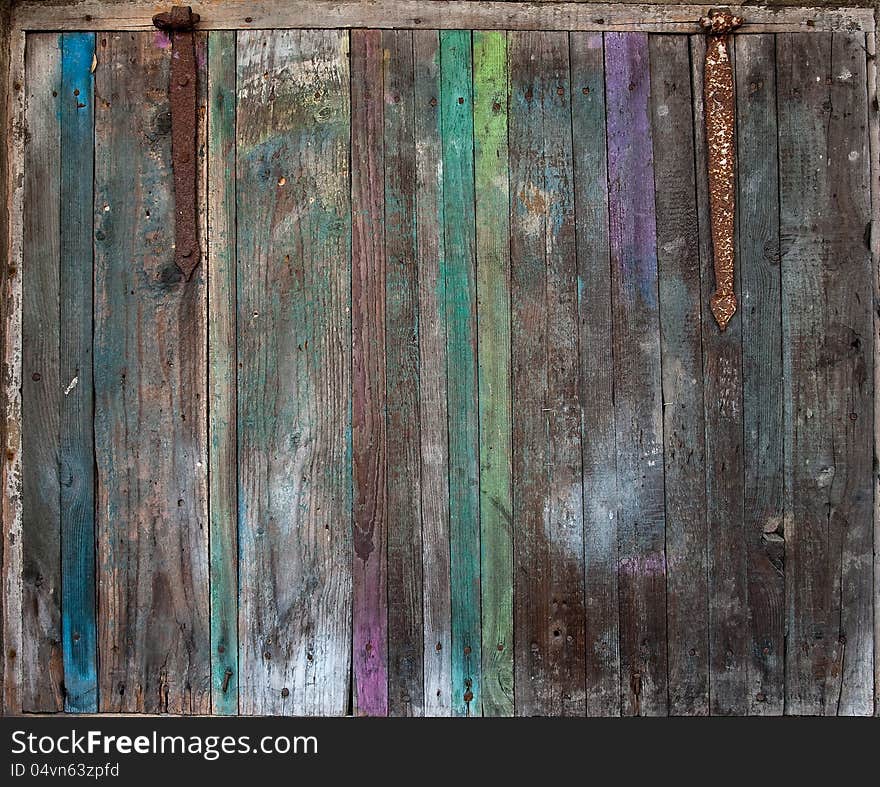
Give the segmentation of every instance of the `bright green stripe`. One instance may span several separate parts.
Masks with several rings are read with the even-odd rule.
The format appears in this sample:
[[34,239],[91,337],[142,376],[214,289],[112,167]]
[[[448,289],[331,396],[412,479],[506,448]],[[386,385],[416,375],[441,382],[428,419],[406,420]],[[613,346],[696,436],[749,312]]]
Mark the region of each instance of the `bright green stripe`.
[[510,405],[510,322],[507,120],[507,38],[504,32],[474,32],[473,36],[474,78],[474,113],[476,192],[480,456],[480,496],[483,662],[483,707],[485,715],[513,715],[513,548],[511,526]]
[[477,404],[475,239],[471,39],[469,31],[442,31],[441,39],[441,125],[444,183],[444,221],[445,255],[443,266],[446,293],[449,460],[451,591],[452,617],[452,713],[459,715],[481,715],[480,670],[481,660],[480,621],[479,477],[479,429]]

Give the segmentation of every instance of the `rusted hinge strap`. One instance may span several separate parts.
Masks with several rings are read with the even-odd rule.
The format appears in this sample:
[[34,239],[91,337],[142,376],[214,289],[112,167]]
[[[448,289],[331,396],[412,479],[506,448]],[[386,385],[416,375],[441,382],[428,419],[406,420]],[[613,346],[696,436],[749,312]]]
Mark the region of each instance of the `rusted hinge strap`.
[[197,219],[197,125],[196,85],[197,75],[193,30],[200,18],[187,6],[174,6],[170,12],[158,14],[153,17],[153,23],[159,29],[169,34],[172,44],[172,53],[169,92],[172,126],[172,157],[175,205],[175,262],[187,281],[200,261]]
[[734,231],[735,209],[735,98],[732,68],[728,48],[728,35],[744,21],[728,11],[714,10],[700,20],[708,35],[705,60],[704,85],[704,105],[708,159],[708,179],[710,202],[712,239],[716,288],[711,298],[711,309],[720,329],[724,331],[737,309],[735,290],[735,246]]

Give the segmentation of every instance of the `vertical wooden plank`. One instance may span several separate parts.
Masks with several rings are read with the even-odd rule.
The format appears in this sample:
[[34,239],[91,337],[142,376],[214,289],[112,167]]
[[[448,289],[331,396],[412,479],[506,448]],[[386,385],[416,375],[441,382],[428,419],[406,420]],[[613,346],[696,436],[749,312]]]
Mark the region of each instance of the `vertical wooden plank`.
[[244,714],[341,715],[348,707],[351,636],[348,610],[351,604],[351,545],[350,326],[349,79],[347,34],[337,31],[289,31],[240,31],[237,41],[237,251],[238,343],[239,571],[239,705]]
[[232,31],[212,31],[208,37],[208,283],[208,331],[209,455],[211,667],[212,712],[217,715],[238,713],[238,549],[236,395],[236,192],[235,180],[236,40]]
[[[738,311],[722,334],[710,311],[704,307],[702,325],[706,447],[706,502],[708,522],[708,558],[710,710],[713,715],[745,714],[748,708],[748,672],[750,660],[750,645],[747,582],[747,548],[743,520],[743,397],[741,328],[742,308]],[[705,124],[698,121],[696,131],[697,202],[702,278],[702,302],[708,305],[714,286],[706,153]],[[705,41],[703,37],[692,37],[692,50],[695,118],[703,118],[703,80]],[[740,266],[736,267],[738,293]]]
[[741,285],[740,300],[743,372],[744,474],[744,527],[748,558],[747,574],[751,634],[748,690],[748,713],[756,715],[781,715],[784,696],[784,579],[782,370],[775,48],[773,35],[736,36],[737,145],[738,213],[737,253]]
[[448,442],[447,434],[445,282],[441,266],[444,257],[443,208],[442,192],[443,178],[442,146],[440,132],[440,66],[439,35],[437,31],[413,31],[415,83],[415,102],[417,247],[419,292],[420,402],[419,406],[423,549],[424,654],[424,712],[431,716],[449,716],[451,711],[451,631]]
[[385,331],[385,282],[386,268],[383,225],[385,212],[383,127],[384,123],[382,32],[376,29],[351,33],[352,75],[351,101],[352,127],[352,309],[354,528],[354,610],[353,614],[354,710],[357,714],[385,716],[388,712],[387,595],[387,439],[384,412],[386,388]]
[[602,34],[570,34],[572,125],[575,201],[577,224],[578,281],[580,324],[581,407],[584,502],[586,655],[586,711],[589,716],[616,716],[620,714],[620,672],[617,571],[617,485],[614,418],[611,291],[608,227],[608,195],[605,116],[605,84]]
[[421,497],[420,482],[418,270],[416,260],[415,194],[416,190],[413,41],[412,31],[382,31],[382,46],[384,51],[385,183],[386,331],[386,385],[385,404],[387,437],[388,531],[388,605],[389,713],[396,716],[423,716],[423,639]]
[[570,103],[568,36],[564,33],[511,33],[510,50],[511,271],[512,337],[513,480],[516,583],[515,597],[517,714],[585,715],[585,701],[583,496],[580,437],[578,299]]
[[95,547],[94,403],[92,349],[93,314],[94,128],[94,80],[91,67],[95,56],[95,36],[91,33],[65,33],[62,38],[60,218],[60,384],[63,388],[59,470],[61,497],[62,626],[64,661],[65,709],[69,712],[97,712],[98,705],[95,597],[96,590]]
[[[23,260],[23,231],[24,163],[26,124],[25,117],[25,34],[21,31],[11,31],[8,36],[8,69],[3,93],[9,126],[4,130],[5,146],[5,169],[0,173],[6,192],[8,225],[1,221],[7,263],[0,271],[3,305],[3,417],[4,459],[0,481],[2,488],[2,594],[2,653],[3,657],[2,712],[7,715],[21,712],[22,708],[22,490],[21,445],[22,281],[20,272]],[[5,51],[0,57],[0,66],[7,56]]]
[[443,174],[444,265],[447,341],[447,375],[449,466],[452,633],[452,706],[454,715],[482,715],[480,597],[479,444],[476,297],[475,228],[473,137],[472,43],[470,31],[441,31],[441,119]]
[[59,383],[59,329],[60,145],[61,37],[55,34],[38,34],[31,37],[26,50],[27,95],[23,233],[22,308],[22,432],[23,473],[22,490],[23,561],[22,606],[22,709],[26,712],[56,712],[64,709],[61,603],[60,483],[58,474],[61,394]]
[[785,421],[785,519],[787,628],[785,710],[792,714],[860,715],[873,713],[872,566],[872,453],[873,373],[870,252],[865,239],[870,216],[865,39],[861,34],[780,34],[777,39],[777,85],[779,102],[780,228],[782,279],[782,336]]
[[666,508],[668,667],[669,714],[675,715],[707,715],[709,711],[709,652],[707,566],[707,529],[705,483],[705,434],[702,356],[700,262],[695,183],[690,56],[687,37],[652,35],[649,40],[651,72],[651,117],[653,142],[663,396],[664,465]]
[[186,283],[173,261],[173,192],[167,95],[170,47],[166,37],[149,33],[102,33],[97,48],[95,127],[95,287],[94,373],[98,564],[102,579],[99,595],[100,709],[115,712],[208,713],[210,708],[208,579],[205,310],[204,265]]
[[618,488],[620,492],[618,515],[621,681],[621,712],[625,715],[665,715],[667,708],[666,560],[665,545],[662,396],[652,139],[649,113],[650,93],[648,36],[640,33],[614,33],[605,35],[605,46],[613,341]]
[[507,120],[507,40],[505,32],[473,32],[475,190],[480,448],[480,497],[483,712],[489,716],[513,716],[514,705],[513,680],[513,545],[511,488],[510,335],[510,274]]

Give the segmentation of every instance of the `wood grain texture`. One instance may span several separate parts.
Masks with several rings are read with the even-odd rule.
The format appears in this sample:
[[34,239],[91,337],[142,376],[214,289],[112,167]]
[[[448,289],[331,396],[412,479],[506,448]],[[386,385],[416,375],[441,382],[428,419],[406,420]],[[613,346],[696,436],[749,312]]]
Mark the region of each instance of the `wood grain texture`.
[[508,209],[507,38],[504,32],[473,32],[474,83],[474,131],[478,356],[479,382],[481,576],[483,711],[486,716],[512,716],[514,711],[513,584],[513,550],[511,476],[510,327],[510,262]]
[[451,629],[447,391],[445,280],[442,266],[444,257],[443,186],[443,166],[440,127],[440,64],[439,35],[437,31],[418,31],[413,33],[414,81],[415,101],[417,249],[419,296],[420,400],[419,404],[422,526],[423,542],[424,675],[424,713],[430,716],[448,716],[451,712]]
[[386,384],[384,404],[386,414],[388,509],[388,690],[389,714],[397,716],[423,716],[423,629],[419,401],[419,286],[416,253],[416,163],[415,156],[413,40],[411,31],[386,31],[382,33],[384,72],[385,129],[384,180],[385,196],[384,236],[386,267],[386,319],[385,334]]
[[[702,33],[698,22],[713,6],[673,3],[541,2],[496,2],[462,0],[346,0],[228,0],[224,2],[193,3],[193,10],[201,14],[200,29],[346,28],[499,29],[567,30]],[[150,30],[156,7],[155,0],[128,0],[107,5],[106,0],[74,0],[46,9],[40,0],[25,0],[17,10],[17,23],[26,29],[129,29]],[[773,32],[785,30],[874,30],[874,19],[870,8],[788,8],[774,3],[771,7],[753,6],[732,6],[729,10],[747,19],[741,32]]]
[[100,707],[102,711],[131,712],[206,713],[210,710],[208,594],[205,291],[201,269],[185,284],[172,259],[173,192],[170,165],[170,122],[167,99],[170,52],[166,40],[151,34],[119,33],[99,36],[97,51],[95,126],[95,310],[94,359],[98,564],[102,579],[99,593]]
[[872,449],[870,423],[873,411],[873,373],[870,252],[864,239],[870,213],[865,42],[861,35],[780,36],[777,41],[782,289],[782,336],[785,422],[786,672],[785,709],[789,714],[862,715],[873,714],[873,681],[872,566]]
[[386,389],[386,267],[384,237],[385,200],[384,177],[384,86],[382,33],[376,30],[354,32],[351,36],[352,74],[352,154],[352,302],[354,551],[353,669],[355,713],[381,717],[388,713],[387,545],[388,533],[387,490],[387,438],[384,408]]
[[620,491],[618,517],[621,686],[621,712],[625,715],[664,715],[667,711],[666,569],[663,461],[663,427],[653,162],[650,116],[650,89],[648,36],[639,33],[625,34],[606,34],[605,45],[613,343],[618,487]]
[[241,32],[237,39],[237,202],[239,542],[240,710],[247,714],[341,715],[347,711],[351,662],[350,608],[352,603],[350,382],[349,99],[348,36],[335,31],[280,32]]
[[208,35],[208,145],[208,253],[207,277],[208,295],[208,409],[210,557],[211,671],[212,710],[214,714],[234,714],[238,712],[238,540],[236,336],[236,123],[236,41],[233,32],[219,31]]
[[673,715],[707,715],[709,711],[709,632],[707,598],[707,522],[705,480],[706,464],[701,309],[701,265],[698,235],[694,156],[694,119],[688,39],[682,36],[650,36],[651,100],[661,337],[667,572],[668,674],[669,714]]
[[744,472],[744,529],[748,559],[747,573],[751,637],[747,691],[748,713],[758,715],[780,715],[784,707],[784,650],[783,400],[779,247],[779,214],[777,149],[775,41],[771,35],[737,37],[736,42],[737,194],[738,229],[736,254],[741,280],[740,302],[743,374]]
[[454,715],[482,715],[482,690],[481,681],[479,439],[476,294],[474,159],[472,42],[470,31],[444,31],[440,33],[441,53],[441,123],[443,174],[444,265],[447,348],[447,409],[448,427],[451,600],[452,616],[452,707]]
[[59,183],[61,164],[59,95],[61,91],[61,37],[55,34],[38,34],[31,37],[26,51],[27,99],[23,234],[24,260],[22,275],[22,444],[23,459],[22,506],[23,545],[22,608],[22,709],[26,712],[51,712],[64,710],[64,676],[62,650],[62,611],[59,455],[61,392],[59,384],[59,344],[60,214]]
[[[711,711],[713,715],[742,715],[748,708],[747,689],[750,648],[747,573],[747,543],[744,529],[743,402],[741,311],[734,316],[724,332],[720,332],[710,310],[704,308],[702,330],[706,441],[706,500],[708,523],[709,658]],[[697,203],[700,238],[701,270],[711,272],[713,257],[706,156],[707,148],[704,122],[696,127]],[[703,118],[703,63],[705,59],[705,39],[696,37],[691,40],[693,72],[695,117]],[[714,288],[714,275],[704,273],[702,281],[702,302],[708,305]],[[738,293],[740,270],[736,267],[734,286]],[[735,48],[732,44],[731,56],[735,63]]]
[[67,33],[62,36],[62,81],[60,93],[61,132],[60,207],[60,348],[59,387],[63,387],[60,411],[61,432],[59,466],[61,515],[62,635],[64,662],[65,711],[92,713],[98,711],[95,537],[95,490],[93,349],[94,130],[94,79],[91,66],[96,53],[94,33]]
[[581,469],[578,339],[578,301],[570,105],[568,36],[560,33],[516,33],[510,37],[510,135],[513,470],[515,553],[516,710],[519,715],[585,715],[583,487]]

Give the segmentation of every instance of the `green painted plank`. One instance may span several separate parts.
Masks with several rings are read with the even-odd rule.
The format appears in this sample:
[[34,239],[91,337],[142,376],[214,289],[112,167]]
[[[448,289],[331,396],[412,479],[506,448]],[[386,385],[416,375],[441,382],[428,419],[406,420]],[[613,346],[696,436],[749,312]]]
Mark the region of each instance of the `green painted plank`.
[[96,623],[95,616],[95,499],[92,356],[93,304],[93,238],[94,80],[91,70],[95,49],[95,36],[91,33],[65,33],[62,38],[61,136],[61,228],[60,382],[65,386],[61,410],[61,446],[60,450],[63,644],[67,712],[96,712],[98,708]]
[[448,440],[446,389],[447,384],[445,294],[442,262],[444,255],[442,181],[442,147],[440,129],[440,92],[439,33],[435,31],[413,31],[415,83],[416,193],[419,300],[421,500],[423,540],[424,633],[424,713],[429,716],[449,716],[451,711],[451,646]]
[[482,715],[481,669],[479,443],[477,351],[473,123],[473,92],[471,33],[467,31],[441,31],[441,120],[443,175],[443,213],[445,252],[443,271],[446,299],[451,579],[452,629],[452,706],[455,715]]
[[236,431],[236,283],[235,142],[236,80],[236,35],[229,31],[212,31],[208,37],[208,307],[209,473],[211,648],[211,676],[212,708],[213,714],[235,714],[238,710],[238,538]]
[[620,670],[617,571],[617,483],[615,445],[610,259],[609,255],[604,63],[603,40],[601,33],[574,33],[570,34],[572,125],[579,287],[582,436],[584,504],[586,654],[586,709],[589,716],[616,716],[620,714]]
[[510,342],[510,262],[508,213],[507,82],[507,41],[506,32],[473,32],[474,83],[474,145],[476,196],[477,313],[478,337],[480,448],[480,492],[483,712],[490,716],[513,716],[513,549],[511,483]]
[[62,601],[59,458],[62,387],[59,383],[60,183],[60,149],[61,37],[56,34],[36,34],[29,37],[26,51],[27,93],[23,233],[22,308],[22,533],[23,537],[21,699],[23,712],[56,712],[64,709],[64,680],[62,646]]
[[384,73],[384,143],[386,294],[386,386],[385,403],[387,440],[388,530],[388,686],[389,714],[396,716],[423,716],[423,654],[422,543],[420,470],[418,274],[416,256],[416,160],[415,156],[413,39],[411,31],[382,31]]
[[352,605],[350,374],[351,300],[349,170],[349,99],[348,34],[338,31],[239,31],[237,39],[237,275],[239,522],[239,705],[245,714],[343,715],[348,710],[352,631],[348,611]]
[[585,715],[586,709],[583,495],[580,431],[578,297],[576,235],[570,105],[570,71],[568,37],[566,33],[510,33],[510,165],[513,506],[515,570],[516,711],[518,715]]
[[100,710],[114,712],[210,713],[210,646],[208,574],[206,293],[203,264],[186,283],[174,263],[173,232],[174,223],[170,125],[167,93],[171,51],[167,39],[152,32],[100,34],[95,75],[95,274],[94,374],[98,565],[101,584],[98,600]]

